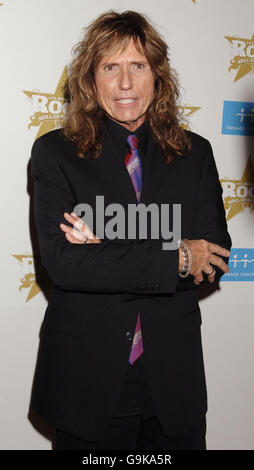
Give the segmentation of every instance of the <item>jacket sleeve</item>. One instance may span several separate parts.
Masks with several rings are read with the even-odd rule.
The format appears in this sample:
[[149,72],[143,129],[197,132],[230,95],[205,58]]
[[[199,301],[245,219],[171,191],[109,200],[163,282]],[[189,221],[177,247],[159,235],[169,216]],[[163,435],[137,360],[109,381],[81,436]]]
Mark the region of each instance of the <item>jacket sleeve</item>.
[[73,190],[60,159],[43,136],[34,143],[32,150],[31,163],[33,181],[34,209],[35,222],[38,234],[41,262],[46,269],[54,285],[64,290],[109,293],[127,293],[136,294],[172,293],[176,289],[179,254],[178,250],[162,251],[160,240],[127,240],[120,243],[109,240],[102,240],[102,244],[71,244],[66,238],[59,225],[62,222],[68,225],[63,212],[72,212],[77,202]]
[[[231,238],[228,232],[222,195],[222,189],[212,149],[209,141],[205,140],[204,165],[201,173],[198,194],[198,205],[193,239],[204,239],[209,242],[215,243],[230,251],[232,245]],[[194,276],[190,275],[186,278],[178,278],[177,286],[176,290],[186,290],[199,287],[194,282]],[[219,267],[212,265],[216,272],[215,278],[214,282],[218,282],[220,278],[224,273]],[[203,273],[203,280],[199,286],[209,283],[207,274]],[[222,256],[220,256],[227,265],[230,258]]]

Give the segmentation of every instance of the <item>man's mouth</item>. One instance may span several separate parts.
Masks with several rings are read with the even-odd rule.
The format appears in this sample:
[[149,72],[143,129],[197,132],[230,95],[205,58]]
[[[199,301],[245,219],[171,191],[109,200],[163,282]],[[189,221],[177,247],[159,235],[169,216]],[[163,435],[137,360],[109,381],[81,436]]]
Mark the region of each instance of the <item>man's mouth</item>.
[[121,104],[127,104],[131,103],[135,101],[135,99],[131,98],[127,99],[116,99],[116,103],[117,102]]

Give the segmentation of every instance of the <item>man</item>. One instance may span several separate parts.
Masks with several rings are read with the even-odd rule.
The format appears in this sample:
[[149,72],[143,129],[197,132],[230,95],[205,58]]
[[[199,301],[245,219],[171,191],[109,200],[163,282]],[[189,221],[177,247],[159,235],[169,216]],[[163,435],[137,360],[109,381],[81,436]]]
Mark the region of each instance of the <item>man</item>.
[[[32,170],[34,181],[34,202],[42,262],[52,279],[54,290],[46,312],[40,350],[32,395],[32,405],[57,431],[57,449],[205,449],[207,399],[200,330],[201,318],[196,289],[200,283],[217,281],[228,269],[227,264],[231,242],[227,229],[218,174],[209,142],[200,136],[183,130],[179,123],[176,103],[178,88],[167,58],[167,45],[145,18],[136,12],[118,13],[111,11],[102,15],[90,25],[83,40],[78,45],[69,78],[70,103],[63,131],[57,130],[40,137],[34,144],[32,152]],[[111,204],[121,204],[125,223],[129,206],[181,204],[181,243],[179,248],[162,250],[162,237],[154,238],[148,222],[148,237],[114,237],[98,235],[101,218],[96,202],[98,196],[103,196],[106,209]],[[88,225],[87,214],[83,217],[80,204],[91,207],[96,227]],[[110,213],[106,211],[106,222],[110,222]]]

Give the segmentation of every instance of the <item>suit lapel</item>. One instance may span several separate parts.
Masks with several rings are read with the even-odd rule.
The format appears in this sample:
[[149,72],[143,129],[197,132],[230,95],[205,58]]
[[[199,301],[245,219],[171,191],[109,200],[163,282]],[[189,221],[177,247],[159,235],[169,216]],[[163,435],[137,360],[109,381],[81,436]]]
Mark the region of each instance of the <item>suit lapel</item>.
[[[106,182],[107,188],[111,195],[111,200],[119,203],[125,206],[128,204],[137,204],[136,194],[130,176],[122,158],[117,152],[117,148],[109,132],[105,128],[103,135],[102,155],[96,161],[99,167],[104,183]],[[173,162],[167,164],[159,147],[154,141],[150,134],[147,149],[145,168],[142,175],[142,182],[141,203],[148,205],[154,201],[158,201],[158,196],[162,188],[169,170]]]
[[132,182],[127,169],[121,155],[118,154],[116,145],[114,143],[112,137],[105,128],[103,135],[102,153],[98,160],[102,168],[104,175],[103,175],[108,181],[108,187],[111,193],[115,195],[114,199],[123,205],[130,203],[135,203],[137,202],[135,190],[133,186]]
[[154,141],[151,135],[149,137],[146,164],[143,179],[141,197],[141,202],[147,205],[151,203],[155,199],[157,202],[157,197],[163,184],[164,179],[167,172],[168,165],[167,165],[158,145]]

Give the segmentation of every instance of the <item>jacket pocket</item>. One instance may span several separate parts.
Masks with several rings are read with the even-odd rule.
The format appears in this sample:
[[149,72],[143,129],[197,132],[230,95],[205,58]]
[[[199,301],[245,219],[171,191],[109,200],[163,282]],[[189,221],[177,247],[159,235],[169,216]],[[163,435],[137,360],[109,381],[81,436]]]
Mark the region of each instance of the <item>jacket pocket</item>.
[[51,331],[56,331],[62,333],[66,335],[79,337],[83,335],[86,323],[86,314],[76,312],[53,307],[48,307],[46,311],[44,320],[43,325],[44,332]]
[[184,313],[182,317],[182,328],[183,334],[188,334],[196,330],[202,324],[202,320],[201,313],[199,305],[197,305],[196,308],[187,313]]

